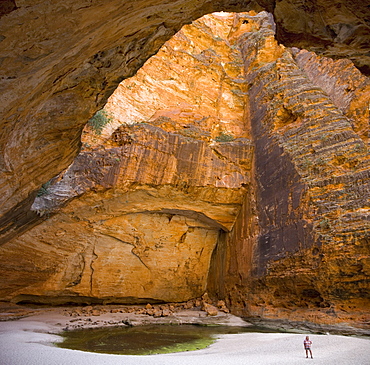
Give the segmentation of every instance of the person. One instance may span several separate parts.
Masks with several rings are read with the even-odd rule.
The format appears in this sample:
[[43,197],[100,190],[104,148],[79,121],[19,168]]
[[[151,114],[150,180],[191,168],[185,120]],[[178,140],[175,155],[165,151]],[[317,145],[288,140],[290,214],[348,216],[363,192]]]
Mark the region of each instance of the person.
[[306,358],[308,358],[308,357],[309,352],[312,359],[313,358],[312,354],[311,345],[312,347],[312,342],[309,338],[309,336],[306,336],[306,337],[303,343],[304,343],[304,347],[306,354]]

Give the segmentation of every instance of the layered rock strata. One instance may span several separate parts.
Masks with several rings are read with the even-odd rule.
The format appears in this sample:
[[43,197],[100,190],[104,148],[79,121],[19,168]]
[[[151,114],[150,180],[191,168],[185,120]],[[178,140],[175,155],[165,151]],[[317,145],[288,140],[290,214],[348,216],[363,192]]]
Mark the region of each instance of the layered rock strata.
[[[50,187],[50,194],[35,201],[40,213],[51,214],[54,206],[50,204],[50,197],[60,197],[51,203],[63,203],[75,195],[80,196],[72,201],[58,213],[12,242],[3,246],[1,272],[4,279],[2,285],[2,296],[21,295],[16,300],[29,300],[35,296],[41,296],[45,302],[57,303],[92,299],[120,302],[165,301],[183,301],[200,295],[205,291],[211,254],[218,241],[219,232],[231,230],[249,182],[248,169],[252,155],[250,141],[243,139],[208,146],[205,142],[185,138],[148,125],[136,125],[118,130],[113,139],[122,146],[81,154],[60,180]],[[17,263],[18,269],[6,262],[15,255],[19,256]],[[130,143],[126,144],[126,132],[130,135]],[[20,280],[23,287],[19,290],[15,290]],[[23,270],[33,271],[25,274]]]
[[[212,253],[221,236],[231,230],[250,186],[253,155],[253,148],[247,134],[245,108],[244,82],[240,53],[225,43],[233,17],[220,15],[205,18],[183,29],[133,78],[124,82],[106,108],[115,118],[98,136],[87,126],[83,139],[84,149],[64,174],[52,180],[33,204],[32,209],[46,221],[1,247],[1,274],[4,279],[0,296],[17,301],[42,301],[52,303],[73,302],[139,302],[182,301],[201,296],[206,289]],[[118,98],[126,108],[113,109]],[[11,263],[14,255],[19,256],[17,268]]]
[[[255,149],[255,168],[258,226],[260,230],[254,249],[252,267],[248,258],[245,263],[231,258],[238,256],[240,241],[246,243],[256,234],[252,227],[240,222],[239,232],[229,242],[230,255],[228,288],[232,307],[245,308],[247,313],[271,318],[282,317],[299,320],[305,317],[317,321],[355,320],[365,323],[367,310],[369,306],[369,287],[370,261],[369,257],[370,199],[370,158],[367,144],[368,138],[364,132],[363,122],[367,107],[361,91],[369,91],[369,81],[361,78],[353,68],[353,83],[360,85],[359,89],[350,88],[348,74],[340,80],[337,71],[343,69],[343,61],[334,62],[317,57],[304,51],[290,50],[278,45],[274,38],[274,25],[271,17],[261,14],[255,17],[242,15],[239,22],[247,22],[249,29],[238,40],[243,57],[250,104],[251,125]],[[330,90],[330,85],[324,80],[331,80],[339,86]],[[351,103],[354,99],[356,107],[351,110]],[[324,76],[323,64],[329,75]],[[244,211],[251,212],[250,207],[246,206]],[[347,72],[352,67],[346,63]]]
[[80,133],[87,120],[104,105],[121,80],[133,75],[151,55],[155,54],[163,43],[184,25],[204,14],[216,11],[231,11],[266,10],[273,13],[277,21],[279,40],[285,44],[308,48],[334,57],[351,58],[364,73],[369,72],[368,18],[370,10],[366,3],[359,0],[317,1],[308,3],[296,0],[270,1],[221,0],[217,1],[198,0],[160,1],[141,0],[133,2],[111,0],[102,2],[92,1],[36,1],[30,2],[7,0],[0,3],[1,114],[0,157],[0,242],[5,242],[35,224],[37,217],[30,212],[30,207],[37,191],[41,185],[60,172],[72,162],[80,147]]
[[[106,108],[116,118],[98,137],[86,128],[83,139],[84,150],[68,170],[50,183],[47,193],[34,202],[33,209],[49,219],[27,233],[3,246],[2,275],[7,278],[1,294],[5,299],[30,300],[36,295],[52,302],[57,297],[63,300],[142,301],[179,301],[198,296],[207,288],[211,294],[225,300],[235,313],[273,318],[305,319],[330,323],[338,321],[365,323],[369,299],[369,176],[370,166],[366,128],[368,81],[348,62],[332,61],[298,49],[288,49],[277,43],[271,14],[217,15],[195,23],[194,28],[188,27],[133,79],[125,81]],[[125,108],[115,109],[118,98],[124,102]],[[14,265],[15,256],[22,256],[21,264]],[[193,73],[181,62],[190,62]],[[166,74],[168,79],[159,77],[158,71]],[[128,124],[115,129],[123,120]],[[160,89],[164,99],[157,97]],[[234,141],[226,142],[233,135]]]
[[369,78],[359,72],[349,60],[339,60],[335,61],[329,58],[323,57],[318,57],[315,53],[302,50],[297,53],[297,49],[294,53],[294,58],[299,67],[302,69],[311,82],[321,88],[330,98],[333,103],[348,119],[354,130],[362,139],[366,144],[370,144],[370,119],[369,106],[370,84]]

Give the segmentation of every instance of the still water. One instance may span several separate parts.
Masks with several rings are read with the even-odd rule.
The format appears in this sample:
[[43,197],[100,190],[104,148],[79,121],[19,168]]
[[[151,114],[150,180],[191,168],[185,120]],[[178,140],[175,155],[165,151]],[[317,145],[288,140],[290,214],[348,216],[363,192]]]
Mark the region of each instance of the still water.
[[89,352],[129,355],[142,355],[177,352],[184,351],[192,351],[205,348],[211,344],[217,339],[218,335],[225,334],[235,334],[245,332],[271,332],[273,331],[254,326],[248,327],[212,326],[190,325],[146,325],[148,326],[124,327],[110,327],[90,329],[83,329],[71,331],[66,331],[60,334],[64,340],[56,345],[60,347],[65,348]]

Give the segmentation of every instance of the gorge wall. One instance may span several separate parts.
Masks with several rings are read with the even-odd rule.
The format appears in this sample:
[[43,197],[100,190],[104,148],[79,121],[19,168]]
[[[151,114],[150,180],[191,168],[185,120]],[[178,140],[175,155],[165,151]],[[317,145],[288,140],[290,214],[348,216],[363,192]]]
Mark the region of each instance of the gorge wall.
[[79,2],[52,0],[47,3],[39,0],[31,2],[7,0],[0,3],[1,110],[0,159],[0,240],[5,242],[37,223],[37,218],[29,209],[40,186],[59,173],[72,162],[80,147],[80,135],[86,121],[106,103],[107,99],[122,80],[133,75],[149,57],[157,52],[161,45],[180,29],[183,24],[189,23],[202,15],[216,11],[233,11],[266,10],[274,14],[277,25],[277,37],[281,42],[303,48],[309,48],[332,57],[349,58],[365,73],[369,74],[370,58],[368,54],[370,47],[368,41],[370,9],[365,2],[358,0],[319,0],[309,4],[298,0],[252,0],[220,0],[216,1],[200,0],[156,1],[140,0],[133,3],[111,0],[104,2],[89,0]]
[[181,30],[132,77],[122,82],[105,107],[110,120],[98,134],[91,125],[84,128],[81,152],[70,167],[41,190],[31,208],[42,222],[1,247],[1,298],[18,302],[81,303],[186,301],[208,291],[213,298],[224,299],[234,313],[271,318],[285,318],[333,323],[345,321],[365,325],[369,301],[369,213],[370,169],[367,129],[369,82],[349,61],[334,61],[307,51],[280,46],[275,38],[275,24],[270,13],[250,13],[236,14],[219,13],[204,17]]
[[[238,231],[229,243],[231,273],[227,287],[233,286],[234,290],[229,292],[231,302],[237,303],[233,307],[244,307],[248,313],[264,317],[297,319],[311,315],[311,320],[334,322],[355,320],[365,323],[367,316],[369,279],[369,164],[367,115],[369,88],[369,80],[361,75],[352,65],[344,61],[332,61],[298,49],[287,49],[277,44],[273,37],[274,29],[273,23],[265,18],[247,17],[246,32],[240,36],[238,43],[243,54],[249,99],[252,134],[255,148],[255,171],[259,234],[253,255],[252,275],[248,275],[247,267],[238,257],[239,247],[233,243],[241,238],[247,243],[250,239],[251,228],[247,225],[248,219],[242,216],[243,223],[236,227]],[[359,76],[361,80],[358,88],[351,87],[352,83]],[[246,293],[246,286],[251,289]],[[251,211],[247,205],[246,212]]]
[[[90,301],[103,302],[126,302],[185,301],[202,295],[206,289],[211,256],[221,234],[231,230],[251,182],[253,148],[246,127],[244,81],[241,54],[225,42],[233,22],[233,16],[205,17],[178,33],[132,78],[125,80],[110,99],[105,109],[115,118],[98,134],[91,126],[86,127],[82,137],[83,150],[64,174],[51,181],[35,200],[31,208],[46,220],[1,248],[2,297],[18,301],[34,300],[53,303]],[[19,255],[17,267],[9,259]]]
[[[54,1],[47,8],[41,3],[2,7],[3,49],[3,114],[1,175],[2,202],[1,299],[18,301],[65,302],[114,302],[181,301],[201,295],[204,291],[225,300],[234,313],[272,318],[304,319],[330,323],[341,321],[365,325],[369,302],[369,159],[368,110],[369,80],[348,60],[334,60],[297,48],[286,48],[278,43],[275,36],[289,46],[310,47],[319,53],[337,57],[348,56],[366,74],[368,24],[364,20],[370,9],[354,2],[318,3],[311,7],[288,1],[272,3],[164,2],[151,7],[144,1],[129,5],[116,2],[78,4],[72,8]],[[79,136],[87,119],[103,105],[121,79],[130,76],[184,23],[212,10],[246,10],[252,8],[274,12],[277,28],[268,14],[217,15],[198,21],[182,30],[132,78],[124,81],[105,107],[114,119],[98,136],[85,127],[81,153],[62,175],[55,175],[70,164],[81,144]],[[45,26],[44,14],[54,12],[55,27]],[[16,42],[22,30],[29,36],[21,42]],[[50,180],[40,192],[40,184]],[[19,27],[9,26],[17,20]]]

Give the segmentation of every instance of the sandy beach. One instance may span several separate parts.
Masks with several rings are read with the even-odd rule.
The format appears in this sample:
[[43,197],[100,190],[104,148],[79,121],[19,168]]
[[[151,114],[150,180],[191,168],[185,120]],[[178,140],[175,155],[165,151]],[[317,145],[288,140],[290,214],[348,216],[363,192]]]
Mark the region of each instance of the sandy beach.
[[[321,335],[309,334],[313,343],[313,351],[314,359],[306,359],[302,343],[306,333],[245,333],[229,335],[224,335],[208,348],[196,351],[145,356],[138,356],[99,354],[59,348],[51,343],[61,341],[57,333],[72,320],[60,312],[53,310],[31,315],[17,320],[0,322],[0,365],[123,365],[192,365],[197,364],[208,365],[231,365],[302,364],[312,363],[327,365],[370,365],[369,339],[334,335]],[[239,318],[229,315],[217,319],[231,325],[238,325]],[[120,314],[95,317],[104,323],[115,322]]]

